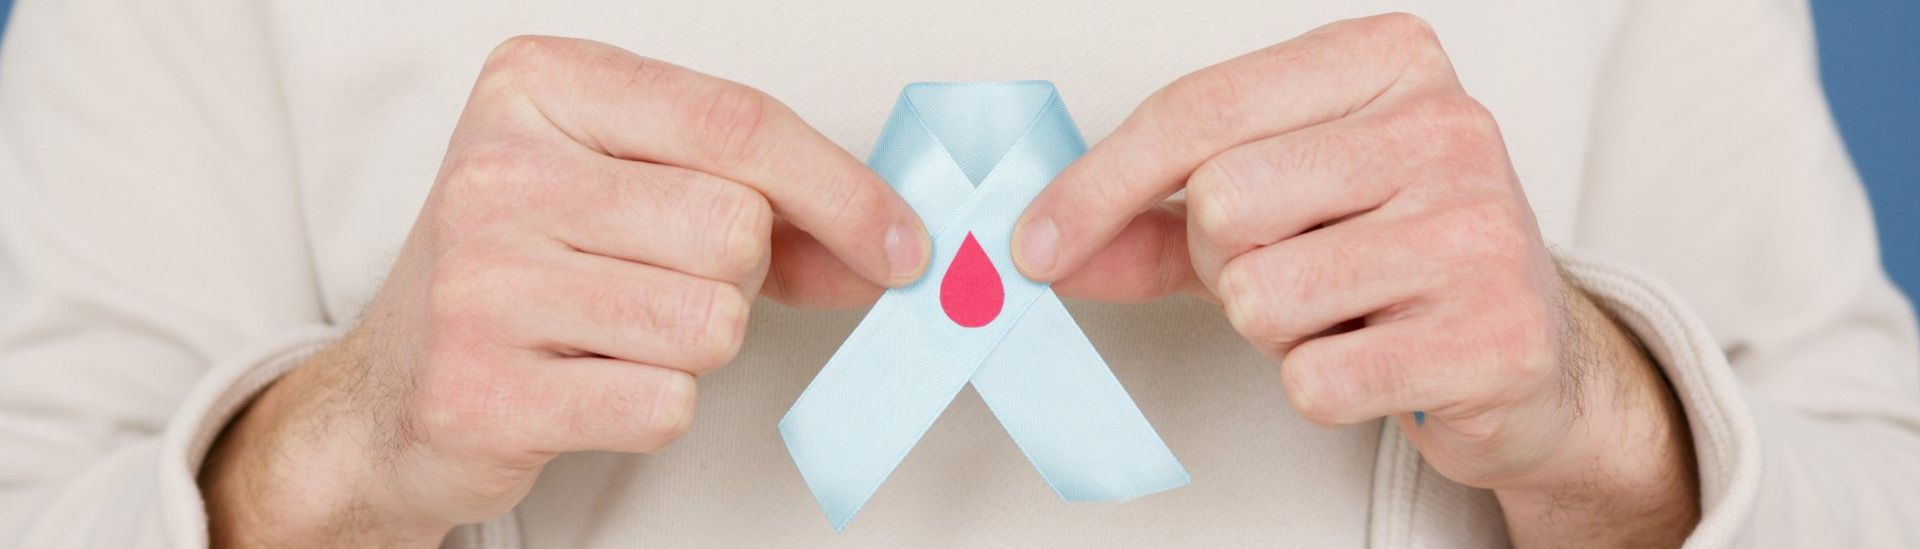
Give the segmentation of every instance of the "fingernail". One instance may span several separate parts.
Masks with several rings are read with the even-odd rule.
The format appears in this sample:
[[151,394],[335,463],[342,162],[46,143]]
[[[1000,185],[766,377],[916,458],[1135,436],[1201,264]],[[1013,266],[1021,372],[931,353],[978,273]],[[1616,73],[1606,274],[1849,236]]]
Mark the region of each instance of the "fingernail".
[[696,384],[693,375],[675,373],[669,380],[660,404],[658,413],[661,425],[671,426],[671,432],[683,433],[692,421]]
[[1019,242],[1016,251],[1016,264],[1031,278],[1039,278],[1049,275],[1058,260],[1059,236],[1057,228],[1050,218],[1042,215],[1028,221],[1019,231]]
[[[1295,411],[1296,410],[1306,410],[1311,409],[1313,402],[1311,382],[1301,379],[1295,379],[1292,391],[1285,393]],[[1283,360],[1281,364],[1281,368],[1286,368],[1287,366]]]
[[911,282],[919,277],[928,254],[928,246],[918,227],[909,222],[901,222],[890,229],[885,237],[884,246],[889,266],[891,280],[897,285]]
[[1223,309],[1228,315],[1230,321],[1239,321],[1234,315],[1237,309],[1236,305],[1240,300],[1238,299],[1237,278],[1235,270],[1222,268],[1216,282],[1217,296],[1222,302]]

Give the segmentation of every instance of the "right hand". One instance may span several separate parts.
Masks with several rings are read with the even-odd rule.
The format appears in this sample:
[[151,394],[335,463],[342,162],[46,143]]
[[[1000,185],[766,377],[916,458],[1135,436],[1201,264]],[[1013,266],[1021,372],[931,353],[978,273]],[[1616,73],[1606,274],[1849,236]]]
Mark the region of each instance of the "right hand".
[[509,40],[489,56],[456,129],[436,183],[398,259],[363,320],[349,334],[275,383],[218,440],[200,474],[216,545],[437,545],[452,526],[496,517],[520,501],[549,459],[571,451],[657,452],[686,431],[693,412],[696,377],[731,360],[741,344],[750,304],[765,286],[770,296],[794,304],[834,306],[871,301],[882,287],[910,283],[926,268],[930,246],[917,216],[882,180],[779,103],[756,90],[586,40],[526,37]]

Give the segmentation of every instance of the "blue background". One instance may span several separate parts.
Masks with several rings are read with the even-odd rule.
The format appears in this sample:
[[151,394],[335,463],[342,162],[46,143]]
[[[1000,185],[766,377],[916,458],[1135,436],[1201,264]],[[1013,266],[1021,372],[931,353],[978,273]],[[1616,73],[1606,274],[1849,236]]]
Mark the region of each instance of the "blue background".
[[1832,109],[1873,202],[1884,261],[1890,273],[1910,297],[1920,295],[1920,162],[1920,3],[1913,0],[1832,0],[1814,3],[1823,77]]
[[[1911,297],[1920,292],[1920,215],[1920,157],[1920,3],[1912,0],[1830,0],[1814,4],[1823,76],[1836,118],[1873,202],[1886,268]],[[0,0],[0,26],[4,26],[12,0]]]

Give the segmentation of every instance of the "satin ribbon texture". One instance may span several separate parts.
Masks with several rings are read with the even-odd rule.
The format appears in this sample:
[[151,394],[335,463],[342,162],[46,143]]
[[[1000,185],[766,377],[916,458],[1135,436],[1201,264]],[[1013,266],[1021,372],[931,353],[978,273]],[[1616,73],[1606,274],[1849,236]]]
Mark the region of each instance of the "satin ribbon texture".
[[905,87],[868,162],[915,209],[932,236],[933,258],[924,277],[911,285],[886,291],[778,424],[785,443],[805,481],[836,531],[843,529],[967,383],[971,383],[1010,436],[1060,498],[1071,501],[1122,501],[1188,484],[1188,474],[1152,428],[1048,285],[1028,280],[1013,267],[1010,242],[1014,222],[1031,200],[1087,147],[1051,83],[1041,81],[969,83],[916,83]]

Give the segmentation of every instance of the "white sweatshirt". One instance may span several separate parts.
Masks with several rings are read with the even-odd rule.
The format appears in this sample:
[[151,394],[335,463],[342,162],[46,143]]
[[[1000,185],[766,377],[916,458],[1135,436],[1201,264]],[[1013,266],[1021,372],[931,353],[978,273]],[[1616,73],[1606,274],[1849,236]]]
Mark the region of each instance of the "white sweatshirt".
[[[490,46],[517,33],[588,37],[756,86],[781,99],[858,157],[866,155],[900,86],[916,80],[1052,79],[1091,141],[1106,135],[1146,94],[1179,75],[1340,18],[1407,8],[1435,24],[1467,88],[1496,114],[1544,231],[1583,286],[1645,343],[1682,399],[1698,454],[1704,516],[1690,543],[1700,546],[1920,546],[1920,353],[1910,306],[1882,274],[1866,201],[1829,117],[1817,79],[1807,6],[1791,0],[1347,2],[1060,2],[893,0],[823,2],[457,1],[23,0],[0,50],[0,395],[0,546],[197,547],[207,540],[195,475],[205,450],[239,405],[354,321],[390,264],[431,183],[470,84]],[[1114,545],[1481,546],[1506,544],[1496,501],[1428,469],[1389,422],[1321,430],[1289,411],[1273,365],[1237,336],[1216,309],[1186,297],[1141,305],[1068,304],[1090,337],[1194,478],[1192,485],[1123,504],[1063,504],[1046,488],[970,390],[964,392],[844,534],[833,534],[781,446],[774,425],[863,311],[811,312],[760,303],[739,359],[701,382],[702,403],[690,434],[659,456],[583,454],[559,458],[511,515],[455,531],[450,547],[866,545]]]

